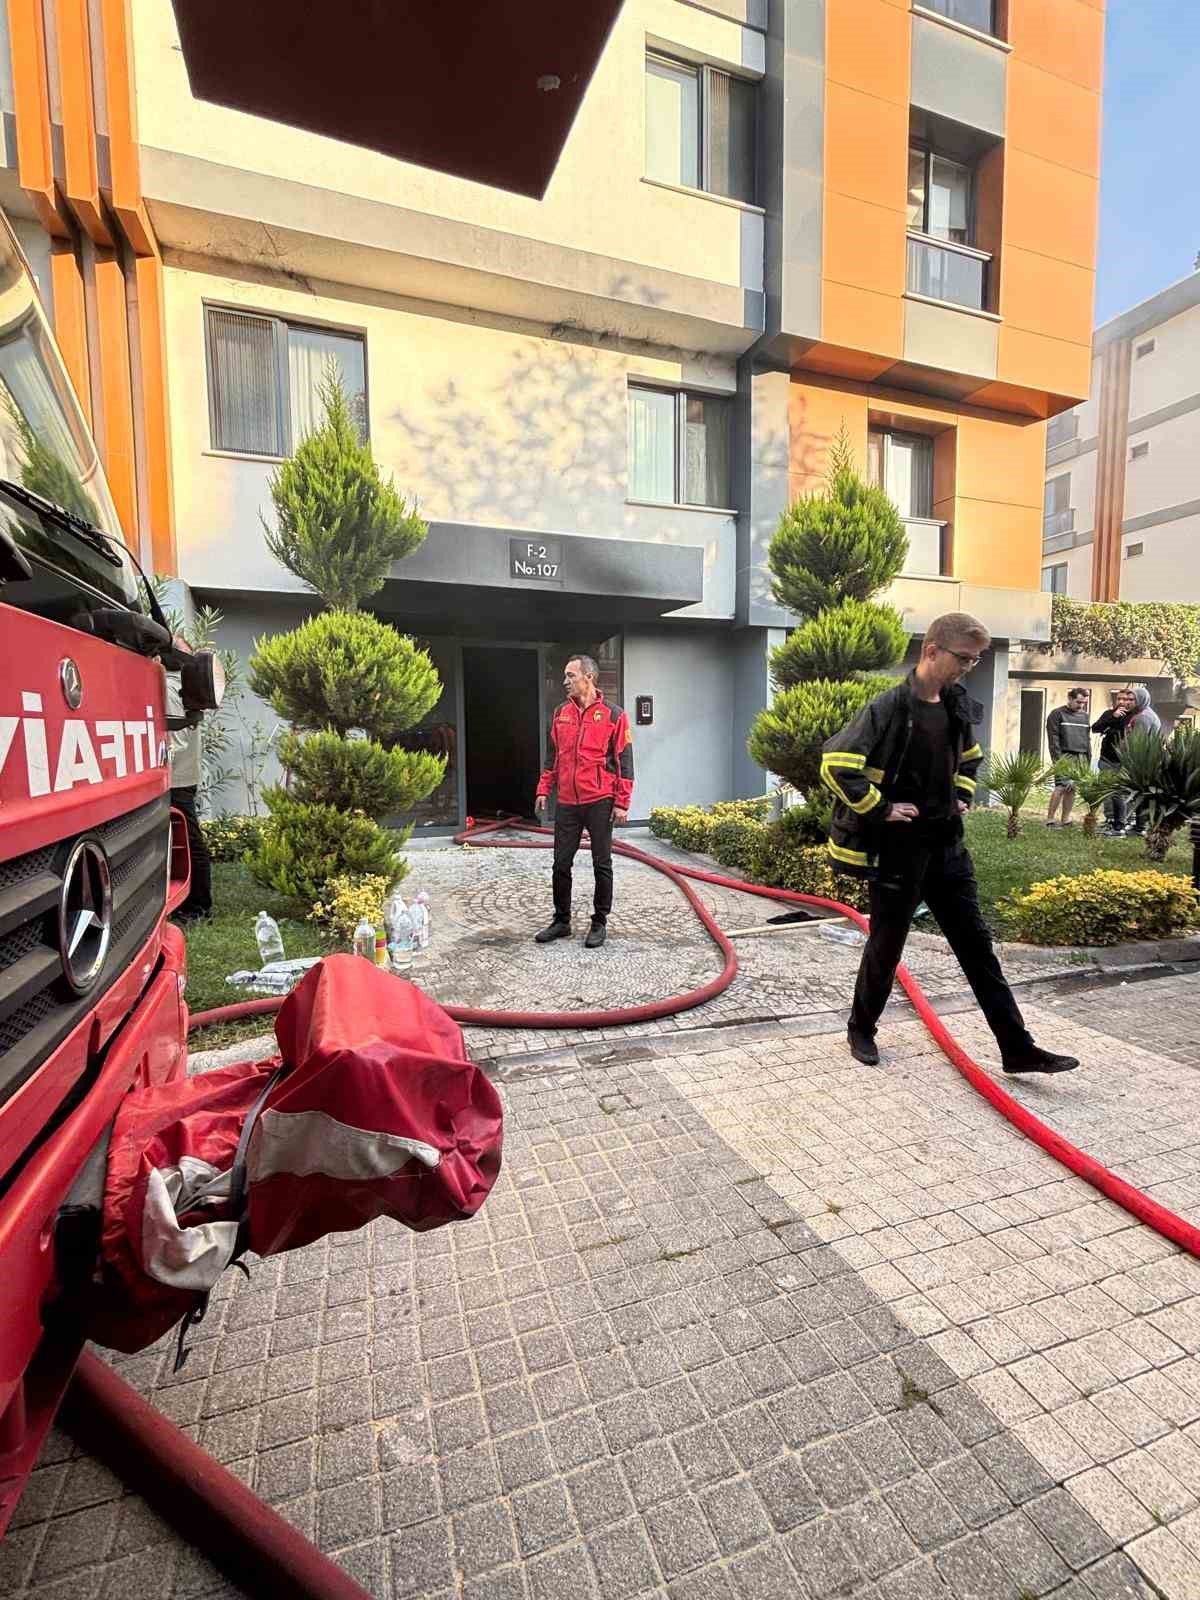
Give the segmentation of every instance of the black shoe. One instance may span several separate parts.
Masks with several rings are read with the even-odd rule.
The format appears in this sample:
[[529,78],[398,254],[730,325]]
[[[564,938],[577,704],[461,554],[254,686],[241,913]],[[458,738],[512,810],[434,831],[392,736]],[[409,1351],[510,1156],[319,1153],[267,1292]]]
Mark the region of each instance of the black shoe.
[[605,943],[607,934],[606,923],[593,918],[591,926],[584,942],[584,947],[590,949],[598,948]]
[[874,1039],[851,1027],[847,1031],[847,1041],[852,1056],[863,1065],[878,1066],[880,1059],[879,1052]]
[[1056,1074],[1078,1069],[1080,1063],[1077,1058],[1053,1053],[1036,1046],[1032,1046],[1021,1054],[1003,1059],[1003,1069],[1006,1074],[1014,1075],[1027,1073]]
[[556,940],[570,937],[571,931],[570,923],[561,921],[556,918],[535,936],[535,943],[546,944]]

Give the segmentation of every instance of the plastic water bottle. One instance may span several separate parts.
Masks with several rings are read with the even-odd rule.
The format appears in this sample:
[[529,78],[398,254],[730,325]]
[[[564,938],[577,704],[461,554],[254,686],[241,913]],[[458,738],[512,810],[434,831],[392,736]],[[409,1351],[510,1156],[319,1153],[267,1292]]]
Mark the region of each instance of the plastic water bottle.
[[261,965],[266,966],[269,962],[285,959],[284,947],[278,923],[263,909],[258,915],[255,926],[255,932]]
[[427,891],[420,891],[409,909],[414,921],[414,932],[416,948],[423,953],[429,947],[431,933],[431,898]]
[[375,958],[376,936],[376,929],[374,924],[364,918],[355,927],[353,938],[353,953],[374,962]]
[[397,891],[389,901],[385,916],[387,923],[388,942],[393,966],[398,971],[406,970],[412,966],[415,940],[413,918],[401,895]]

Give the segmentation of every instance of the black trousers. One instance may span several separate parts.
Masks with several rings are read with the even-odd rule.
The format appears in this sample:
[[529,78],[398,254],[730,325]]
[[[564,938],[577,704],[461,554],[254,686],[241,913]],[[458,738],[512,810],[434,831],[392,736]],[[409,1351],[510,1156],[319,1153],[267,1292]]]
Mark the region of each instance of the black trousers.
[[188,897],[179,908],[180,915],[209,914],[212,910],[212,889],[211,856],[200,826],[196,808],[196,786],[182,787],[171,790],[171,804],[183,814],[186,823],[191,859],[191,879]]
[[555,820],[553,880],[554,911],[556,920],[568,922],[571,916],[572,894],[572,867],[585,827],[590,837],[592,863],[595,877],[594,919],[605,923],[612,907],[613,893],[612,840],[614,803],[610,798],[584,805],[557,804]]
[[[1119,789],[1104,800],[1104,811],[1107,823],[1115,829],[1123,830],[1128,825],[1128,800],[1125,792]],[[1099,771],[1118,771],[1120,763],[1105,760],[1101,758],[1098,763]]]
[[910,824],[892,824],[889,829],[901,837],[886,840],[878,878],[870,885],[870,932],[859,970],[849,1025],[871,1038],[890,994],[915,910],[923,899],[933,914],[958,961],[1005,1057],[1015,1055],[1033,1045],[1020,1011],[995,955],[992,940],[979,908],[977,884],[970,856],[962,842],[932,843],[913,837]]

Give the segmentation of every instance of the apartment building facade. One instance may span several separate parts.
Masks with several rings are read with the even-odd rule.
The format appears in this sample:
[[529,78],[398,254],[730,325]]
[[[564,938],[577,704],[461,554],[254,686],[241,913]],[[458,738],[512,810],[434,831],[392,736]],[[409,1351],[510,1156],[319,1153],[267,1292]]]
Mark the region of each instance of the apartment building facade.
[[[528,801],[566,653],[586,649],[600,660],[606,689],[636,716],[637,817],[655,805],[762,792],[766,781],[743,748],[752,716],[770,700],[769,653],[791,621],[770,599],[766,546],[789,500],[820,482],[830,441],[845,426],[865,469],[893,495],[910,527],[910,562],[893,595],[917,636],[937,612],[961,607],[981,614],[998,641],[972,685],[1000,726],[1011,641],[1048,638],[1049,601],[1039,586],[1045,420],[1084,398],[1089,372],[1103,7],[1092,0],[704,0],[626,0],[543,198],[499,191],[195,97],[170,6],[149,0],[9,0],[9,93],[17,136],[0,198],[20,229],[93,410],[108,467],[128,459],[124,522],[147,562],[225,614],[224,639],[247,655],[256,636],[293,625],[314,602],[268,555],[262,533],[270,475],[317,416],[317,381],[333,360],[377,457],[430,522],[426,544],[393,572],[374,609],[429,645],[445,691],[418,737],[452,754],[451,774],[418,819],[431,829]],[[39,49],[22,53],[16,14],[42,19]],[[123,358],[106,357],[117,299],[124,314]],[[105,323],[93,281],[111,259]],[[27,159],[32,124],[43,130],[40,168]],[[253,704],[246,718],[270,726],[270,709]]]
[[1200,602],[1200,316],[1200,272],[1195,272],[1096,329],[1089,399],[1054,419],[1048,430],[1044,498],[1042,583],[1046,591],[1092,600]]

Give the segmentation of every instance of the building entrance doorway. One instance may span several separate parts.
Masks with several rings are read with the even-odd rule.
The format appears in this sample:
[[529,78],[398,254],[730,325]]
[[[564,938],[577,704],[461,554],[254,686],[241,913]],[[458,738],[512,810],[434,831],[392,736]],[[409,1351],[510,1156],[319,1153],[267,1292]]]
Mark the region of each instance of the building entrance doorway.
[[536,649],[469,646],[462,649],[465,734],[466,813],[478,819],[509,813],[532,818],[535,793],[541,767],[539,653]]

